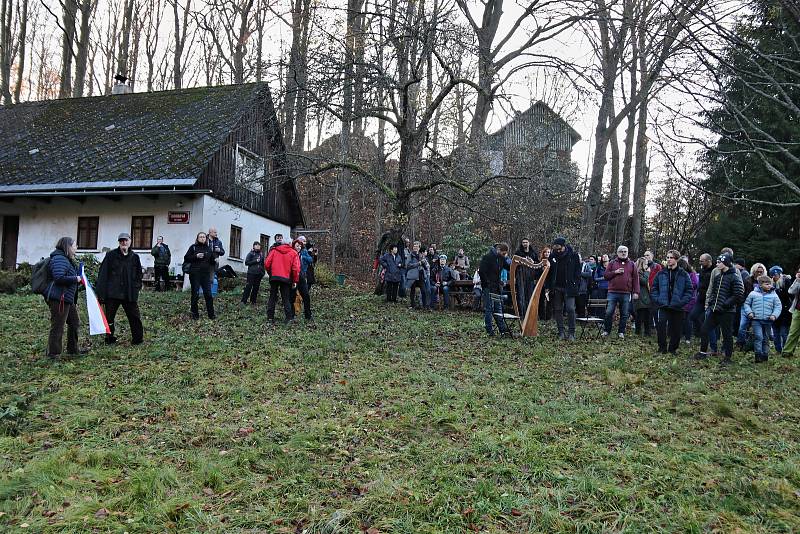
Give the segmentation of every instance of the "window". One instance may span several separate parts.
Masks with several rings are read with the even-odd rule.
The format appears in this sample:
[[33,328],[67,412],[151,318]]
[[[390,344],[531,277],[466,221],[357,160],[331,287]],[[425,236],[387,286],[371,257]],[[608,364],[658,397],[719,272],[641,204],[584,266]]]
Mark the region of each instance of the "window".
[[262,250],[266,251],[268,249],[270,241],[270,236],[265,234],[260,234],[260,239],[259,239],[261,246]]
[[241,257],[241,234],[242,228],[232,225],[231,226],[230,233],[230,237],[229,256],[233,258],[240,259]]
[[96,250],[97,248],[98,231],[99,223],[99,217],[79,217],[78,220],[77,245],[78,249]]
[[154,216],[133,216],[132,219],[131,231],[132,241],[131,247],[134,249],[149,250],[152,246],[154,222]]
[[236,161],[235,184],[257,194],[262,194],[264,190],[265,166],[264,158],[238,145],[236,146]]

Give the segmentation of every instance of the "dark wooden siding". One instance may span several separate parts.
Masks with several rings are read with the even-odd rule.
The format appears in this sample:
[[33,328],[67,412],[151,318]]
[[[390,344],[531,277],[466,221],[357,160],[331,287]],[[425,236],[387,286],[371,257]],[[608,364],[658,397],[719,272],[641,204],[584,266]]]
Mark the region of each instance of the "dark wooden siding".
[[[214,196],[228,203],[241,207],[290,226],[302,226],[302,215],[299,208],[299,200],[286,170],[286,157],[279,126],[268,92],[265,90],[260,97],[242,116],[203,172],[197,187],[211,189]],[[258,193],[236,183],[236,153],[237,145],[263,157],[266,167],[262,187],[262,192]]]

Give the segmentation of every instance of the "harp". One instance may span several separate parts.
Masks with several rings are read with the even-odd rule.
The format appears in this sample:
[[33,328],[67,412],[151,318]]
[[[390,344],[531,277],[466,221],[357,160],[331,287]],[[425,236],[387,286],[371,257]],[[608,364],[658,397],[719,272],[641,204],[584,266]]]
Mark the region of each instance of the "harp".
[[550,264],[548,260],[544,259],[538,263],[534,262],[530,258],[514,255],[512,258],[509,275],[509,282],[513,306],[516,315],[520,318],[520,313],[517,295],[517,275],[516,271],[519,266],[524,266],[533,269],[541,268],[542,270],[531,297],[524,317],[520,321],[520,325],[523,337],[534,337],[538,336],[538,312],[540,299],[549,270]]

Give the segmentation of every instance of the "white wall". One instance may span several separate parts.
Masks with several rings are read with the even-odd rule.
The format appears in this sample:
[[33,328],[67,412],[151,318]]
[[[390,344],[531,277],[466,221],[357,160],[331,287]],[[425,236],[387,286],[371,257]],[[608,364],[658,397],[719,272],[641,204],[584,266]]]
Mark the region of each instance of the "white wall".
[[[123,232],[130,233],[132,215],[154,216],[153,246],[158,235],[163,235],[165,242],[172,250],[172,266],[179,270],[183,256],[199,231],[207,231],[209,227],[215,226],[227,252],[230,244],[230,224],[242,227],[242,260],[230,259],[228,255],[220,259],[220,265],[230,264],[236,271],[246,271],[243,261],[253,242],[258,240],[261,233],[272,235],[281,232],[288,236],[290,227],[225,203],[207,195],[193,199],[177,195],[162,195],[155,199],[137,195],[121,196],[119,203],[106,198],[89,196],[84,204],[64,198],[53,198],[50,203],[29,199],[15,198],[12,203],[0,203],[0,215],[20,215],[20,222],[17,261],[34,263],[51,253],[56,241],[63,236],[77,237],[78,216],[98,216],[99,220],[97,249],[91,250],[80,250],[79,253],[93,252],[101,261],[106,251],[117,246],[117,236]],[[168,224],[168,211],[190,211],[190,224]],[[138,250],[143,267],[153,266],[153,259],[148,250]]]
[[[265,218],[243,209],[230,205],[210,196],[204,196],[203,219],[205,225],[204,230],[208,230],[212,225],[218,229],[218,235],[226,250],[226,256],[220,259],[220,264],[230,264],[235,271],[246,271],[243,261],[247,254],[251,249],[253,243],[260,240],[260,234],[270,235],[270,245],[273,241],[273,236],[277,233],[282,233],[287,239],[290,235],[290,226]],[[241,251],[241,260],[230,257],[230,234],[231,224],[242,228]]]

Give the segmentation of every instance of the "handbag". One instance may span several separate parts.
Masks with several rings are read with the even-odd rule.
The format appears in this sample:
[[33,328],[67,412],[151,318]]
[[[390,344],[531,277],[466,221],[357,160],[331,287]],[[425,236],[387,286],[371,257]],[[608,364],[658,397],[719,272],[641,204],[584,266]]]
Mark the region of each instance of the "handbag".
[[189,273],[192,265],[191,262],[183,262],[182,267],[182,272],[185,274]]

